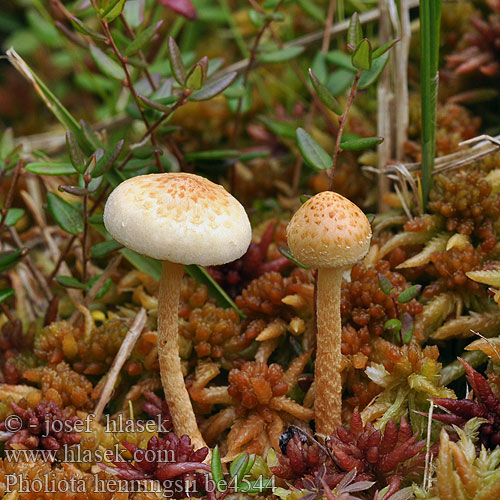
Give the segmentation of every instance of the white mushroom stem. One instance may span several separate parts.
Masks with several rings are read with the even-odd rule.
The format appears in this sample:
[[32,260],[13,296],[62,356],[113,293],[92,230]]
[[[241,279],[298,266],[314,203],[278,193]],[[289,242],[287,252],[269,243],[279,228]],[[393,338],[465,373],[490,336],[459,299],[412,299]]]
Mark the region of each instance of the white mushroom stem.
[[317,292],[317,347],[315,367],[315,412],[316,432],[329,437],[341,423],[342,397],[341,368],[341,331],[340,298],[342,276],[345,268],[324,268],[318,269]]
[[188,392],[185,385],[179,353],[178,336],[178,311],[181,283],[185,268],[180,264],[163,261],[159,292],[158,315],[158,349],[161,378],[166,400],[168,403],[173,422],[174,430],[179,437],[185,433],[189,436],[195,449],[206,446],[198,427]]

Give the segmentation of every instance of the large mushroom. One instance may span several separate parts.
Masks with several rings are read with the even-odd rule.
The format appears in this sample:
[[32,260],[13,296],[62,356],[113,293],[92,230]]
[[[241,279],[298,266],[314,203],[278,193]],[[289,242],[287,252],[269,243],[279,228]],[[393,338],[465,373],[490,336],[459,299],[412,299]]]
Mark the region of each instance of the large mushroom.
[[242,256],[251,242],[251,227],[246,213],[241,204],[222,187],[200,176],[184,173],[165,173],[139,176],[126,180],[113,191],[107,201],[104,213],[104,225],[113,238],[126,247],[139,253],[162,261],[162,273],[160,283],[158,306],[158,349],[162,384],[172,417],[175,432],[179,435],[188,434],[196,447],[205,445],[198,427],[182,373],[178,347],[178,309],[181,281],[184,271],[183,265],[194,264],[206,266],[228,263]]
[[324,435],[331,435],[337,426],[341,424],[342,395],[341,374],[341,329],[340,300],[341,284],[344,271],[365,256],[369,248],[371,233],[369,221],[361,210],[353,203],[339,194],[326,190],[314,196],[304,203],[294,215],[287,228],[287,239],[291,252],[302,263],[318,271],[316,312],[317,316],[317,346],[315,368],[315,419],[317,432]]

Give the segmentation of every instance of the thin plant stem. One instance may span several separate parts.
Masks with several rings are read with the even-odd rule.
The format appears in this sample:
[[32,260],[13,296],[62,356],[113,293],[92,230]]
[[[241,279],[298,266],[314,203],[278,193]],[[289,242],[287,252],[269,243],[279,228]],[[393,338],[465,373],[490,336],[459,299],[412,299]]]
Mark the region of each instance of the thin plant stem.
[[335,170],[338,162],[338,158],[340,153],[340,145],[344,129],[347,119],[347,115],[349,111],[357,92],[357,86],[362,73],[360,69],[357,73],[349,94],[349,95],[343,114],[339,118],[339,129],[337,135],[331,170],[330,171],[329,190],[332,191],[333,189],[333,183]]
[[16,320],[16,319],[12,314],[9,309],[4,303],[0,303],[0,307],[10,323],[14,325]]
[[67,245],[64,249],[60,254],[53,270],[47,279],[49,283],[53,280],[59,269],[62,263],[69,252],[73,244],[77,237],[76,235],[73,235],[68,241]]
[[[83,220],[84,226],[82,238],[82,283],[86,283],[87,279],[87,261],[88,257],[87,252],[87,247],[88,225],[88,191],[83,198]],[[89,183],[88,180],[85,175],[85,188],[87,191]]]
[[[149,126],[142,136],[138,142],[142,142],[160,126],[171,114],[186,102],[186,100],[193,91],[190,89],[185,89],[173,107],[155,122]],[[132,151],[129,151],[124,159],[117,168],[119,170],[123,168],[128,162],[132,157]]]
[[327,17],[325,23],[325,29],[324,36],[322,42],[322,46],[321,51],[324,53],[328,52],[331,36],[331,28],[333,24],[334,15],[335,15],[336,6],[337,0],[330,0],[328,8]]
[[1,211],[0,224],[0,232],[2,231],[5,223],[6,218],[13,201],[14,193],[16,187],[19,179],[21,168],[22,168],[23,160],[19,159],[15,168],[14,172],[14,176],[8,191],[4,207]]
[[[120,19],[130,39],[133,41],[136,39],[134,32],[127,22],[124,15],[120,13]],[[147,67],[143,69],[144,73],[153,91],[157,89],[153,79]],[[147,63],[147,61],[142,51],[143,50],[139,50],[137,54],[139,58],[142,62]]]
[[[119,61],[124,71],[126,78],[127,86],[140,113],[143,121],[147,128],[149,128],[149,123],[142,108],[136,91],[129,71],[127,65],[127,59],[122,56],[113,38],[107,22],[103,19],[101,21],[108,43]],[[163,170],[160,159],[159,152],[155,151],[154,153],[155,157],[155,162],[159,171],[162,172]],[[154,135],[152,133],[151,138],[151,142],[153,146],[157,145]]]

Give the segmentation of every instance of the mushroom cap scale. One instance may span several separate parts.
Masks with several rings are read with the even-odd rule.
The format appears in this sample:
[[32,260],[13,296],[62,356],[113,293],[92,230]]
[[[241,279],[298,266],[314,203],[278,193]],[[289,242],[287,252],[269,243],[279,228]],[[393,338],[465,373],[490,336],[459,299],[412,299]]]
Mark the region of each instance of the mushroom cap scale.
[[314,196],[301,206],[292,218],[287,228],[287,241],[293,255],[302,263],[312,268],[330,268],[346,266],[350,266],[365,256],[369,248],[371,236],[371,229],[369,221],[360,208],[344,197],[331,191],[324,191]]
[[106,228],[116,241],[128,248],[154,259],[182,264],[215,265],[228,263],[242,256],[251,242],[251,227],[246,213],[242,205],[221,186],[197,175],[184,173],[166,173],[137,176],[123,182],[112,192],[107,201],[104,212],[104,223]]

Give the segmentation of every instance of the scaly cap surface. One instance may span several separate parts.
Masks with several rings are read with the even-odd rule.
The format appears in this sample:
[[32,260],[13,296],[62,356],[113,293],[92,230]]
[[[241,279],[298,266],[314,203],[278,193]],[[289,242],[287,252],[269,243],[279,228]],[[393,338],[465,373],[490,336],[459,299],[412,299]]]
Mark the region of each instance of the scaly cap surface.
[[287,238],[290,249],[295,257],[304,264],[312,268],[330,268],[344,266],[350,266],[365,256],[369,248],[371,236],[371,228],[368,220],[360,208],[344,197],[331,191],[324,191],[314,196],[301,206],[292,218],[287,228]]
[[104,225],[113,238],[126,247],[139,253],[153,258],[182,264],[217,265],[233,261],[243,255],[251,242],[251,227],[246,213],[242,205],[221,186],[197,175],[184,173],[167,173],[138,176],[124,181],[112,192],[107,201],[104,212]]

